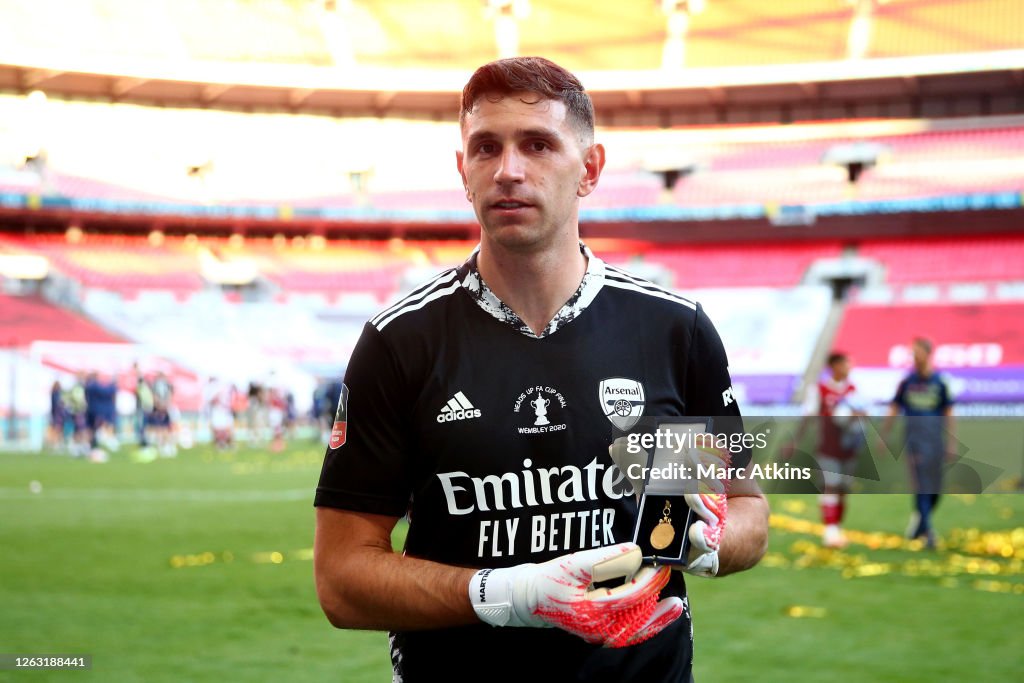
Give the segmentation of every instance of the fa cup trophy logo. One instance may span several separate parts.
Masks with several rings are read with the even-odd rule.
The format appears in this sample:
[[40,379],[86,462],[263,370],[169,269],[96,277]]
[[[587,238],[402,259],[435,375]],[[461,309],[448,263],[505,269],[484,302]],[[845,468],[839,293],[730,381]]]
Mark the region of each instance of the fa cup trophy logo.
[[547,408],[550,403],[550,399],[549,399],[538,396],[529,404],[534,408],[536,415],[536,419],[534,426],[550,425],[550,422],[547,417]]

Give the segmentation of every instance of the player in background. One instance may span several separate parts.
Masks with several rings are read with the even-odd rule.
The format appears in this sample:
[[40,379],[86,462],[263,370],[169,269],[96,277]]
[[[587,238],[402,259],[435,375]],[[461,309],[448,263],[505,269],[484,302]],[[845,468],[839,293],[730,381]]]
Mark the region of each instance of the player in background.
[[935,548],[936,538],[931,519],[940,497],[945,462],[955,460],[955,435],[954,398],[945,376],[935,370],[932,361],[932,341],[919,336],[912,343],[913,369],[900,383],[890,405],[889,413],[880,430],[881,440],[886,441],[895,417],[902,413],[904,417],[904,447],[914,491],[914,507],[906,533],[908,538],[924,540],[927,548]]
[[65,446],[65,423],[67,419],[67,409],[64,398],[64,391],[59,381],[55,380],[51,386],[50,395],[50,423],[46,435],[46,447],[55,451],[62,451]]
[[85,388],[87,375],[83,370],[76,374],[75,380],[64,395],[65,403],[72,426],[72,438],[68,453],[74,457],[81,457],[89,454],[91,435],[88,427],[87,412],[88,407]]
[[211,377],[206,388],[206,408],[211,431],[215,445],[220,450],[224,450],[234,447],[234,416],[232,410],[234,400],[235,388],[231,382]]
[[865,407],[849,377],[851,364],[848,354],[834,350],[827,359],[828,371],[808,394],[804,404],[804,417],[798,424],[792,440],[784,447],[783,457],[789,459],[812,421],[818,424],[817,462],[823,476],[823,489],[819,499],[822,522],[824,526],[822,542],[825,547],[840,548],[847,544],[841,527],[845,511],[846,498],[856,466],[858,452],[862,442],[863,428],[858,419],[866,415]]

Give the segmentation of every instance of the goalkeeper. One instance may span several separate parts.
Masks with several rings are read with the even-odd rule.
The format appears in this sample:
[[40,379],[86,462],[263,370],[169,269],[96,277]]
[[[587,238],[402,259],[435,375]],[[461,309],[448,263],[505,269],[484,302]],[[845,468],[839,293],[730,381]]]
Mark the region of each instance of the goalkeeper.
[[[720,338],[699,305],[604,263],[579,241],[578,203],[596,188],[604,163],[604,148],[594,142],[594,115],[590,99],[575,76],[545,59],[525,57],[498,61],[478,69],[463,91],[458,171],[482,229],[480,244],[462,266],[445,271],[367,322],[348,366],[316,495],[315,579],[319,600],[330,622],[340,628],[389,630],[395,681],[687,681],[692,677],[693,633],[683,571],[644,565],[632,538],[638,508],[634,487],[608,454],[616,430],[628,430],[643,416],[715,416],[716,431],[742,429]],[[692,546],[687,569],[698,576],[719,576],[753,567],[764,553],[767,539],[767,503],[756,487],[739,479],[725,495],[697,495],[687,499],[702,519],[688,531]],[[403,514],[410,520],[403,554],[392,552],[391,533]],[[680,525],[686,516],[677,511],[663,523]]]

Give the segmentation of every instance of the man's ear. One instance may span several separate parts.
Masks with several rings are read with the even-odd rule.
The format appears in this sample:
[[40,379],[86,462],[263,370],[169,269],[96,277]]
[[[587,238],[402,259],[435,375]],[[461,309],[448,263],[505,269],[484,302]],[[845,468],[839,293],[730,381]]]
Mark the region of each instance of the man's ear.
[[472,203],[472,197],[468,186],[468,182],[464,168],[464,153],[460,150],[456,150],[456,158],[458,171],[461,177],[467,199]]
[[605,150],[602,144],[594,143],[587,151],[584,157],[584,173],[581,178],[578,186],[577,193],[578,197],[584,197],[593,192],[597,185],[602,171],[605,164]]

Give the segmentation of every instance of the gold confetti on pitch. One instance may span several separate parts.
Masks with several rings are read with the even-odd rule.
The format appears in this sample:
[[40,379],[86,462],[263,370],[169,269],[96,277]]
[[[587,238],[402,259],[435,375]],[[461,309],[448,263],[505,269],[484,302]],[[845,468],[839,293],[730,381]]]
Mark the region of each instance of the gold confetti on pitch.
[[[800,539],[793,541],[785,552],[770,553],[761,561],[762,566],[795,570],[822,568],[838,571],[845,580],[859,580],[889,575],[935,581],[938,586],[946,588],[968,588],[980,591],[1024,595],[1024,527],[998,531],[983,531],[977,528],[953,529],[939,544],[939,552],[926,550],[922,541],[910,541],[894,534],[881,532],[865,532],[852,529],[844,531],[849,544],[845,550],[823,548],[818,539],[823,529],[822,524],[781,514],[772,514],[770,521],[772,528],[791,533],[814,536],[814,540]],[[901,561],[880,562],[870,557],[870,553],[877,550],[897,550],[913,552],[913,556]],[[867,551],[861,554],[854,549],[862,545]],[[970,581],[961,581],[959,577],[969,577]]]
[[787,513],[797,515],[806,513],[808,507],[805,501],[789,499],[783,501],[781,505],[782,509]]
[[[171,556],[168,562],[171,567],[177,569],[209,565],[217,562],[226,563],[233,563],[236,559],[236,555],[231,551],[226,550],[219,553],[207,551],[194,554],[180,554]],[[248,558],[250,562],[257,564],[283,564],[286,560],[309,561],[313,559],[313,548],[305,548],[284,553],[279,551],[269,551],[253,553]]]
[[823,618],[828,614],[825,608],[813,606],[792,605],[786,607],[782,612],[787,616],[793,618]]

